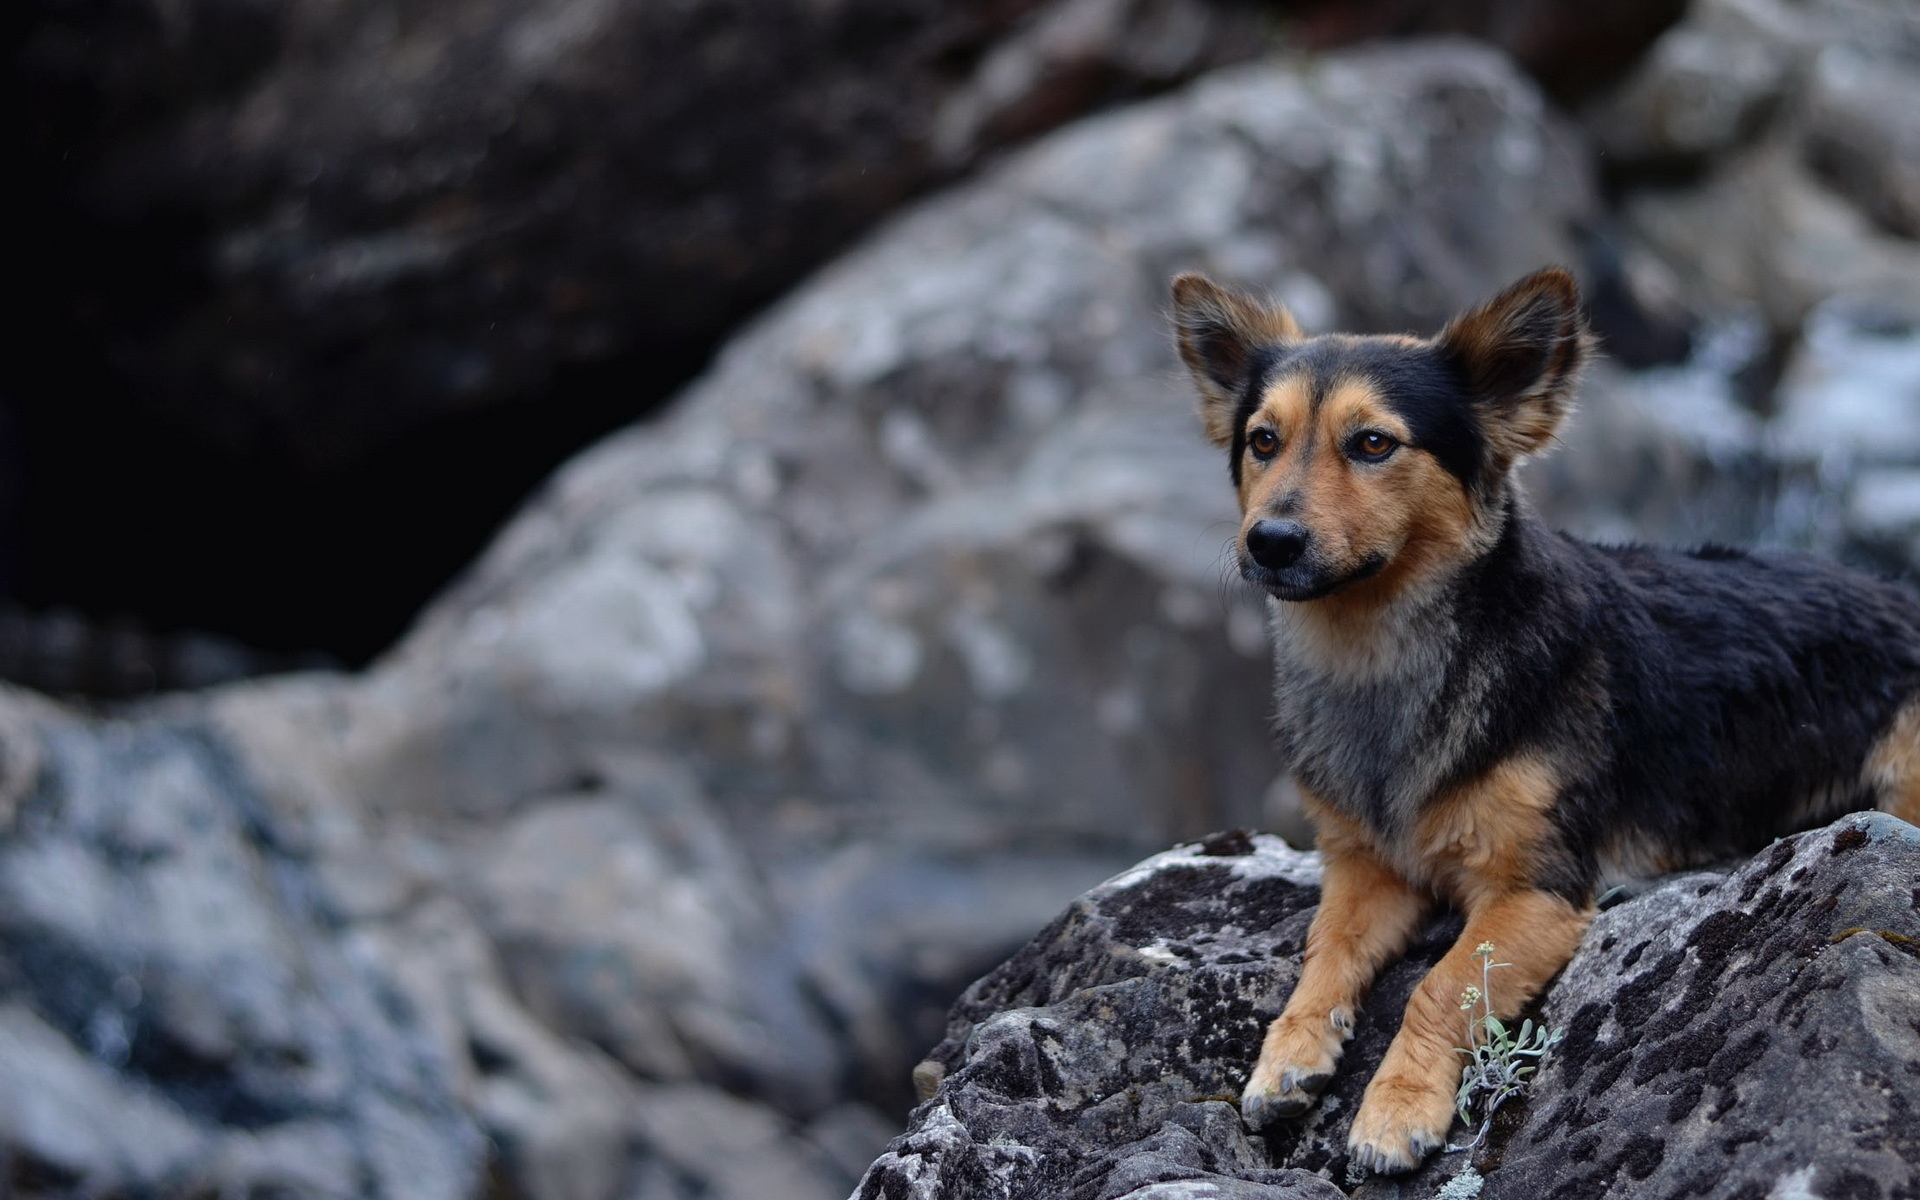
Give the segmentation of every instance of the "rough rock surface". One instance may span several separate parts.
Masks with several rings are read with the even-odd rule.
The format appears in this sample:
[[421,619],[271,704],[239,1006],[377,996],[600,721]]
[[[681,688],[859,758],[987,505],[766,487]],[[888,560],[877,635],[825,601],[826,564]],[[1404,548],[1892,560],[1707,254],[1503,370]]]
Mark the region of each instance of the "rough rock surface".
[[[1920,830],[1883,814],[1861,814],[1783,841],[1727,874],[1698,873],[1669,879],[1602,914],[1541,1004],[1540,1019],[1567,1032],[1523,1105],[1506,1111],[1478,1160],[1486,1198],[1847,1196],[1920,1197],[1920,889]],[[1233,1108],[1263,1031],[1291,988],[1317,893],[1317,860],[1270,838],[1227,834],[1156,857],[1089,892],[1027,947],[964,993],[921,1076],[939,1088],[861,1183],[858,1199],[1195,1196],[1270,1198],[1351,1195],[1404,1200],[1432,1197],[1464,1166],[1464,1152],[1444,1153],[1409,1177],[1349,1179],[1343,1139],[1366,1078],[1383,1055],[1411,987],[1457,931],[1457,918],[1440,922],[1375,987],[1333,1087],[1312,1114],[1263,1138],[1248,1135]]]
[[17,700],[0,710],[4,837],[0,842],[0,1125],[5,1141],[1,1186],[32,1194],[247,1193],[458,1199],[474,1192],[480,1167],[481,1133],[456,1099],[443,1049],[351,939],[334,936],[339,918],[302,855],[204,724],[156,722],[91,726]]
[[[81,742],[123,726],[170,748],[191,728],[248,783],[203,799],[216,812],[259,808],[326,921],[293,926],[323,960],[344,944],[398,1002],[393,1022],[443,1064],[422,1088],[456,1104],[443,1152],[463,1172],[535,1199],[616,1196],[824,1197],[851,1187],[909,1101],[908,1068],[938,1033],[947,1001],[1085,887],[1171,839],[1263,819],[1269,775],[1263,619],[1249,598],[1221,595],[1219,554],[1232,500],[1216,455],[1200,443],[1162,325],[1167,276],[1192,265],[1283,291],[1313,324],[1428,325],[1542,260],[1574,257],[1573,227],[1594,204],[1576,140],[1500,57],[1462,42],[1249,67],[1046,139],[985,178],[903,217],[747,330],[663,421],[612,438],[565,469],[395,653],[362,676],[299,676],[170,700],[98,729],[57,711],[45,719]],[[117,974],[117,961],[95,946],[71,972],[89,1002]],[[192,854],[220,828],[181,819],[169,834]],[[105,794],[137,808],[139,778],[109,774]],[[0,1107],[0,1146],[26,1146],[27,1133]],[[113,1167],[130,1185],[163,1188],[172,1175]],[[31,718],[22,745],[54,737]]]
[[1873,302],[1911,324],[1920,308],[1914,216],[1920,207],[1920,105],[1914,104],[1914,71],[1920,64],[1920,17],[1910,5],[1853,3],[1848,0],[1696,0],[1683,21],[1659,39],[1629,78],[1582,112],[1612,173],[1628,184],[1620,204],[1630,236],[1651,251],[1638,269],[1665,277],[1697,314],[1757,308],[1771,335],[1790,339],[1811,308],[1833,296]]

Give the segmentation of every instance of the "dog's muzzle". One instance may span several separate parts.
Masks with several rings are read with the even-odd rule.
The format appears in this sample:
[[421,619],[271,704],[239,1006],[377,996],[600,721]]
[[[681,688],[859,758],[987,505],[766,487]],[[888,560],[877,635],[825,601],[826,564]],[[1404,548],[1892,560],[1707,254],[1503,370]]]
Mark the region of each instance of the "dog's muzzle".
[[1351,570],[1341,570],[1317,552],[1314,539],[1305,526],[1290,520],[1267,519],[1256,522],[1244,532],[1239,565],[1244,578],[1284,601],[1314,600],[1377,574],[1386,564],[1386,556],[1370,556]]

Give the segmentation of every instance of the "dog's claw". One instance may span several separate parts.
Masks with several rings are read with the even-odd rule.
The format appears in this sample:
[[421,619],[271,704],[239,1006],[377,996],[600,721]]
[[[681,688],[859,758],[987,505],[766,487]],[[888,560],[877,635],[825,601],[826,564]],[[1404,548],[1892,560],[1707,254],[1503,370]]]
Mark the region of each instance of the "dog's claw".
[[1318,1097],[1318,1088],[1309,1091],[1293,1087],[1284,1087],[1280,1091],[1257,1092],[1250,1090],[1243,1095],[1241,1105],[1242,1116],[1249,1127],[1258,1130],[1278,1121],[1301,1116],[1314,1106]]
[[1413,1170],[1444,1143],[1444,1136],[1416,1130],[1399,1130],[1380,1137],[1355,1137],[1349,1144],[1349,1155],[1354,1162],[1375,1174],[1398,1174]]
[[1302,1075],[1294,1071],[1286,1071],[1281,1074],[1277,1090],[1257,1091],[1250,1087],[1242,1097],[1241,1112],[1249,1127],[1258,1130],[1276,1121],[1298,1117],[1313,1107],[1332,1079],[1331,1073],[1317,1072]]
[[1370,1143],[1349,1146],[1351,1160],[1370,1173],[1383,1175],[1404,1173],[1415,1168],[1424,1157],[1417,1145],[1412,1147],[1415,1153],[1411,1156]]

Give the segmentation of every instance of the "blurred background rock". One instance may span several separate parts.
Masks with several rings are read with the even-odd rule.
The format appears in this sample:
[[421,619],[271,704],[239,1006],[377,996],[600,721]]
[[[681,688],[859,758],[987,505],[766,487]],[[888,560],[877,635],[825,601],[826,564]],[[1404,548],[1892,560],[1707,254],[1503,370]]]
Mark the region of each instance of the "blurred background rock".
[[19,1194],[812,1198],[843,1195],[905,1115],[909,1073],[955,994],[1092,882],[1170,841],[1237,824],[1300,832],[1267,748],[1263,617],[1225,571],[1233,505],[1217,455],[1200,444],[1163,323],[1168,275],[1195,266],[1281,295],[1311,328],[1425,329],[1544,261],[1578,268],[1609,352],[1560,451],[1528,468],[1540,507],[1584,534],[1803,545],[1905,575],[1920,549],[1920,9],[1892,0],[1231,4],[1223,0],[1013,0],[965,5],[514,0],[388,4],[33,0],[10,17],[19,310],[0,423],[0,674],[25,686],[0,694],[0,1184]]

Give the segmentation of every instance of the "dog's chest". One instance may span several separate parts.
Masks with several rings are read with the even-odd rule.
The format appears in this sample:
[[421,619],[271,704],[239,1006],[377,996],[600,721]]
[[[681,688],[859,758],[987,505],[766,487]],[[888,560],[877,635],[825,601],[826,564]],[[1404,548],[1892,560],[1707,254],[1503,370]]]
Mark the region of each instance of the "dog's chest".
[[1327,656],[1319,645],[1294,636],[1283,620],[1275,623],[1275,721],[1277,742],[1299,784],[1389,838],[1409,827],[1415,813],[1450,771],[1469,735],[1471,707],[1444,702],[1450,690],[1444,644],[1429,642],[1390,659],[1388,669],[1362,672]]

